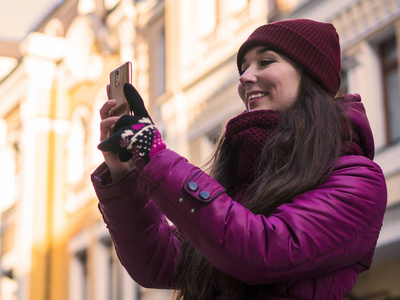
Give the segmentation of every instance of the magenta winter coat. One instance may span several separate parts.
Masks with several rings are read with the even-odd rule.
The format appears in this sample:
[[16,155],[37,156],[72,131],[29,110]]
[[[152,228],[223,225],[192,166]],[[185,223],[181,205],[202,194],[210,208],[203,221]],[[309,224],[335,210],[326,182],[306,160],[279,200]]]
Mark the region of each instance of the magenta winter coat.
[[296,197],[291,203],[283,204],[270,216],[255,215],[240,204],[246,199],[231,199],[216,181],[179,155],[167,149],[155,156],[141,172],[133,171],[117,184],[108,183],[110,175],[105,163],[92,174],[92,180],[100,202],[99,207],[107,224],[121,262],[135,281],[144,287],[157,288],[170,288],[171,277],[179,252],[179,242],[173,233],[176,229],[167,222],[166,217],[174,223],[180,232],[218,269],[251,285],[274,284],[273,296],[264,299],[343,299],[352,287],[360,272],[367,270],[370,266],[381,226],[387,198],[385,181],[381,169],[372,160],[374,153],[372,134],[359,97],[350,95],[346,97],[353,101],[349,114],[359,127],[362,146],[366,156],[344,156],[340,158],[335,169],[327,180],[317,188]]

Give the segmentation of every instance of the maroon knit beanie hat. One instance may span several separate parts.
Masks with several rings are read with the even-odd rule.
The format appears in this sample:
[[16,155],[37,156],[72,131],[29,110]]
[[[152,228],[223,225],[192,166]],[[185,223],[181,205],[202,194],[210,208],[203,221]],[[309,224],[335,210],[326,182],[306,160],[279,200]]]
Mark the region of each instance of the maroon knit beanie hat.
[[302,68],[302,70],[321,85],[330,95],[335,96],[340,86],[341,80],[341,63],[339,37],[334,26],[329,23],[323,23],[306,19],[296,19],[275,22],[264,25],[256,29],[242,45],[239,49],[237,56],[237,65],[240,73],[242,61],[247,51],[257,46],[266,46],[286,56]]

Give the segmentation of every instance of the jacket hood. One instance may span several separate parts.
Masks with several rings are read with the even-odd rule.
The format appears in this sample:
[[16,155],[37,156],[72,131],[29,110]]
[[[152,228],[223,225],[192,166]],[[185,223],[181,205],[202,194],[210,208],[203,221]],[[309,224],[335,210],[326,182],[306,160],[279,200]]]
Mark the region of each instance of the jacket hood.
[[372,132],[366,113],[364,106],[361,102],[361,98],[359,94],[346,94],[343,98],[344,103],[346,103],[347,109],[347,114],[350,119],[354,124],[356,133],[359,135],[360,141],[360,145],[362,149],[365,156],[370,159],[373,160],[375,152],[374,141]]

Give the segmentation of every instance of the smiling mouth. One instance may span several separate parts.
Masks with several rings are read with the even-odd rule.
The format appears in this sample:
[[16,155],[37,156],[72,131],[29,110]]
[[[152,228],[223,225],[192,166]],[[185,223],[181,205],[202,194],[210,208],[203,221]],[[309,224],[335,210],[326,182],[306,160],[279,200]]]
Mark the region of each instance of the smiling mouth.
[[255,93],[257,94],[253,94],[248,97],[248,100],[249,102],[257,98],[260,98],[268,95],[270,93]]

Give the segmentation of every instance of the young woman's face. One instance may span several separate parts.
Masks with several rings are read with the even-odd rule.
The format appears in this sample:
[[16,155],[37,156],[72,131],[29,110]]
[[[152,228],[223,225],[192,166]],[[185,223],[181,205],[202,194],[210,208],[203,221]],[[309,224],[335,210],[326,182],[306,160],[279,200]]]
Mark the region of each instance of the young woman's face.
[[238,87],[238,92],[248,111],[265,109],[274,110],[286,110],[296,101],[300,84],[301,77],[300,73],[292,61],[274,51],[262,46],[258,46],[248,51],[244,57],[241,67],[241,74]]

